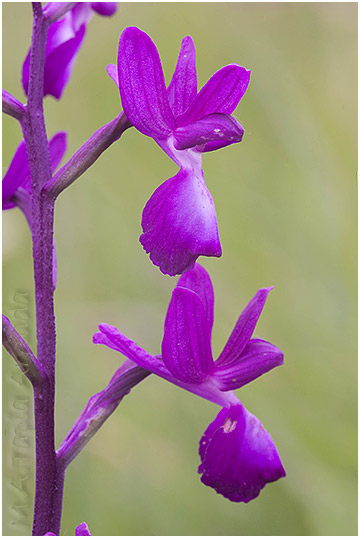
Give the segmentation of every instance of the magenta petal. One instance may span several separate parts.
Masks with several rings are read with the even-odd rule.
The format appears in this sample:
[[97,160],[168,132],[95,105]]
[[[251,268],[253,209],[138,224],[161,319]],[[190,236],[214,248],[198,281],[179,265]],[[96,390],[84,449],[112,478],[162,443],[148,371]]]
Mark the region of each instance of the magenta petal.
[[201,481],[206,485],[214,488],[219,493],[234,502],[248,502],[257,497],[264,486],[269,482],[275,481],[286,475],[275,446],[270,435],[264,428],[258,419],[240,404],[222,409],[214,421],[210,424],[200,441],[199,451],[201,460],[198,472],[202,474]]
[[250,79],[250,71],[236,64],[230,64],[217,71],[209,80],[200,91],[188,111],[176,120],[179,126],[187,125],[207,115],[214,113],[232,114],[246,90]]
[[[44,78],[44,96],[50,94],[59,100],[71,75],[78,51],[85,36],[86,25],[82,24],[78,29],[75,29],[73,20],[74,16],[70,11],[64,18],[51,24],[49,30],[46,51]],[[29,64],[30,58],[28,54],[23,65],[22,80],[24,91],[27,96],[28,91],[29,71]]]
[[241,354],[234,358],[234,360],[223,366],[218,367],[216,362],[215,364],[216,368],[212,374],[212,378],[218,387],[223,391],[234,390],[241,387],[257,378],[277,366],[283,364],[284,357],[282,352],[269,342],[259,339],[252,339],[247,344]]
[[162,139],[167,137],[175,127],[175,121],[168,102],[164,77],[158,52],[154,44],[148,35],[135,27],[129,27],[124,30],[120,38],[118,56],[118,69],[120,94],[124,111],[131,123],[142,133],[149,136]]
[[188,36],[183,39],[176,66],[172,79],[168,87],[167,92],[169,103],[175,117],[176,117],[185,112],[189,107],[195,98],[197,93],[196,53],[194,42],[190,36]]
[[258,291],[246,307],[239,317],[237,322],[223,350],[214,364],[218,367],[227,365],[237,360],[240,355],[249,341],[252,335],[256,325],[264,306],[268,295],[272,288],[272,287],[259,289]]
[[16,150],[9,167],[2,181],[2,191],[3,209],[9,209],[15,205],[9,200],[19,187],[23,186],[30,178],[30,173],[26,148],[24,140],[22,140]]
[[88,526],[84,521],[83,523],[82,523],[76,527],[75,532],[75,536],[91,536]]
[[102,16],[111,16],[115,14],[117,10],[117,2],[92,2],[91,5],[92,9]]
[[180,170],[176,175],[163,183],[153,194],[144,208],[142,219],[143,233],[140,238],[141,243],[153,262],[163,273],[171,275],[180,274],[192,268],[196,260],[200,255],[221,257],[221,248],[219,240],[215,208],[212,198],[205,184],[202,172],[195,173],[187,170]]
[[49,149],[50,153],[51,163],[52,172],[55,172],[62,160],[65,154],[67,147],[67,132],[57,132],[52,138],[49,143]]
[[175,144],[176,149],[181,150],[204,144],[210,141],[218,141],[229,144],[242,141],[244,130],[240,123],[230,115],[217,113],[208,115],[195,122],[179,128],[174,132]]
[[214,312],[214,294],[211,280],[206,270],[200,264],[195,264],[194,268],[181,276],[177,284],[177,287],[186,288],[196,293],[199,297],[203,305],[209,334],[211,334],[213,324]]
[[52,51],[47,56],[45,66],[44,96],[50,94],[59,100],[69,80],[75,63],[76,57],[84,39],[86,30],[86,26],[84,23],[76,33],[74,38],[70,39]]
[[186,383],[200,384],[207,378],[213,367],[213,362],[211,350],[211,336],[205,316],[204,308],[198,295],[188,289],[176,287],[173,292],[167,313],[165,324],[164,337],[162,343],[162,358],[170,373],[177,379]]

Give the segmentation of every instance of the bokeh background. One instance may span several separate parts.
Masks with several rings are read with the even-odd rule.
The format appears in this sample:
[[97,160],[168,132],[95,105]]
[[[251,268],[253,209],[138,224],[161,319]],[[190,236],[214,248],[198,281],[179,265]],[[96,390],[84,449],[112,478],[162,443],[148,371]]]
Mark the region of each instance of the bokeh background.
[[[75,526],[85,519],[94,535],[352,535],[357,533],[357,459],[356,290],[357,7],[354,3],[122,3],[112,20],[94,16],[62,101],[46,98],[45,110],[49,137],[59,130],[69,131],[67,158],[102,125],[114,118],[121,110],[118,91],[105,72],[106,64],[116,61],[119,34],[126,26],[135,25],[148,32],[159,48],[167,81],[171,78],[182,37],[190,34],[196,43],[199,87],[221,66],[236,62],[252,70],[250,85],[235,114],[246,130],[243,142],[204,156],[205,176],[216,205],[223,251],[222,259],[199,259],[212,276],[215,292],[214,356],[220,352],[240,312],[259,287],[275,285],[255,333],[283,349],[286,363],[237,392],[248,409],[260,418],[276,443],[288,477],[266,487],[257,499],[247,505],[232,503],[201,484],[197,471],[199,439],[219,408],[152,376],[133,390],[68,471],[65,488],[62,534],[73,535]],[[57,201],[55,234],[58,258],[56,301],[58,348],[57,370],[56,427],[58,445],[91,395],[104,387],[123,359],[119,353],[91,344],[98,322],[110,322],[153,354],[159,352],[165,313],[176,278],[165,277],[150,262],[139,243],[141,210],[156,186],[176,172],[176,167],[151,139],[131,129]],[[30,534],[33,496],[33,431],[30,387],[20,378],[10,358],[4,354],[4,487],[3,534]],[[34,308],[30,236],[22,214],[16,209],[3,215],[4,310],[35,347]],[[4,3],[3,8],[3,86],[21,100],[25,99],[20,84],[21,65],[29,47],[32,23],[30,3]],[[7,167],[22,135],[15,119],[3,118],[3,172]],[[13,303],[16,292],[27,293],[25,314]],[[25,440],[19,449],[21,432]]]

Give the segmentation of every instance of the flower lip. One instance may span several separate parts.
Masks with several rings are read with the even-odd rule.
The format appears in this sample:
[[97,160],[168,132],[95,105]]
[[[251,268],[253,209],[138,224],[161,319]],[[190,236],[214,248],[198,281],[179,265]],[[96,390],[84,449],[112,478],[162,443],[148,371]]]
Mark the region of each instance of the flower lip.
[[201,461],[198,471],[202,475],[201,480],[204,484],[215,489],[217,493],[221,494],[233,502],[243,502],[247,503],[257,497],[266,484],[286,476],[274,442],[259,420],[245,409],[240,402],[227,409],[222,409],[214,421],[210,424],[200,441],[199,450]]

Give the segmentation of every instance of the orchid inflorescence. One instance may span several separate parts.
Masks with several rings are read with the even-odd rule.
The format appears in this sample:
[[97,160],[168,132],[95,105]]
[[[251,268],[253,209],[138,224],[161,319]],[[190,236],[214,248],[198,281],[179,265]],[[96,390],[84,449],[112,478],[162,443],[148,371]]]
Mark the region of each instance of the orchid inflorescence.
[[[232,114],[246,91],[250,80],[250,71],[237,64],[230,64],[217,71],[198,92],[194,41],[189,35],[183,39],[172,79],[167,88],[157,48],[148,35],[135,27],[125,28],[120,37],[117,65],[109,64],[106,70],[119,89],[123,110],[114,120],[100,129],[59,169],[66,150],[67,133],[59,132],[48,141],[45,127],[43,100],[47,94],[60,99],[68,83],[89,22],[94,13],[109,17],[116,12],[116,3],[53,3],[42,5],[33,2],[34,23],[31,47],[23,64],[22,82],[27,101],[26,106],[3,90],[3,111],[20,121],[24,136],[3,179],[3,210],[19,207],[26,217],[32,235],[34,267],[37,331],[37,351],[35,355],[7,318],[3,315],[3,343],[34,387],[36,447],[36,488],[33,535],[59,535],[65,470],[135,385],[152,374],[220,406],[221,410],[202,436],[199,445],[201,481],[232,501],[246,503],[255,498],[266,484],[286,475],[272,438],[256,417],[246,410],[234,391],[283,363],[283,353],[271,343],[252,336],[271,288],[260,288],[242,312],[218,359],[213,359],[211,344],[214,304],[214,293],[209,275],[197,261],[199,256],[219,257],[222,253],[214,202],[206,185],[202,168],[202,154],[242,141],[244,129]],[[111,379],[107,387],[92,397],[57,450],[54,446],[55,324],[53,296],[56,284],[56,251],[53,236],[53,212],[57,196],[87,170],[99,156],[131,126],[152,139],[179,167],[177,174],[159,185],[143,209],[141,244],[160,271],[171,276],[181,275],[173,291],[166,317],[160,355],[151,355],[113,326],[102,322],[92,341],[120,352],[127,358]],[[74,531],[77,536],[91,535],[85,522]]]

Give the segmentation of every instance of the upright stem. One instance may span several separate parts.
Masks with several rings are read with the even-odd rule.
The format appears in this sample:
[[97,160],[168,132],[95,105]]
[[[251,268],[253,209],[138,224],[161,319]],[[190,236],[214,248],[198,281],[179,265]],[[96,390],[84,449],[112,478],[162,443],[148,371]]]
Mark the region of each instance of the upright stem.
[[34,21],[30,57],[28,96],[28,104],[22,122],[22,127],[28,155],[32,186],[32,229],[36,310],[37,358],[44,370],[46,377],[40,385],[34,388],[36,447],[36,485],[33,530],[33,535],[43,535],[50,531],[59,535],[64,472],[57,464],[54,442],[54,398],[55,382],[54,378],[56,338],[53,296],[52,270],[53,264],[53,203],[41,188],[51,177],[51,164],[43,111],[43,94],[45,57],[48,23],[43,15],[41,3],[33,2]]

